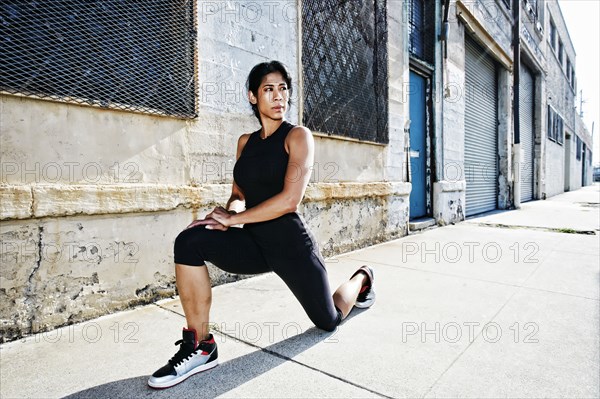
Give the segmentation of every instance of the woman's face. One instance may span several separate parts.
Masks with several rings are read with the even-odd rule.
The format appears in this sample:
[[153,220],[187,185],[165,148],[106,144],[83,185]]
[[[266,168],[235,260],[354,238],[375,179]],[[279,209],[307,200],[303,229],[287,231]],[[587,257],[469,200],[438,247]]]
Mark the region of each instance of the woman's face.
[[252,104],[257,104],[260,115],[269,119],[278,120],[284,119],[284,116],[288,108],[289,94],[287,85],[281,73],[279,72],[273,72],[266,75],[260,85],[256,96],[249,90],[249,99]]

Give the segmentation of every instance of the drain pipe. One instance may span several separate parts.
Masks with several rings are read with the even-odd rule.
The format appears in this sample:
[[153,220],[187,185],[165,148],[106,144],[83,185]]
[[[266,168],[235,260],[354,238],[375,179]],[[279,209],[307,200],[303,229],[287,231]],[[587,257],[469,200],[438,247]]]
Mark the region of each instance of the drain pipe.
[[447,41],[449,32],[449,23],[448,19],[449,11],[449,6],[450,0],[445,0],[443,6],[443,18],[439,37],[439,41],[442,42],[444,54],[441,62],[440,79],[441,101],[441,110],[442,120],[440,124],[440,132],[441,140],[440,145],[441,171],[438,170],[437,177],[438,181],[442,181],[446,180],[445,171],[444,135],[444,124],[443,120],[445,96],[445,75],[447,55],[448,55],[447,50],[448,45]]
[[521,202],[521,157],[520,134],[520,86],[519,88],[520,80],[520,0],[513,0],[513,78],[513,156],[512,160],[513,180],[513,199],[515,208],[519,210]]
[[444,57],[446,60],[447,56],[447,41],[449,29],[449,20],[448,22],[449,6],[450,0],[446,0],[444,1],[443,10],[443,18],[440,35],[439,36],[439,40],[443,42],[444,42]]

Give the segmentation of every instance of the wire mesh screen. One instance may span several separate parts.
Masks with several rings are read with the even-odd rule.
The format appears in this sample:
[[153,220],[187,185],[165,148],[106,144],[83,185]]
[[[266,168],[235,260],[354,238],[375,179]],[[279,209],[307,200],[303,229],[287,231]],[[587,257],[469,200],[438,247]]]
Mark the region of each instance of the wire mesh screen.
[[409,50],[411,56],[433,65],[434,61],[435,29],[435,2],[422,0],[411,0],[407,4],[408,8]]
[[30,95],[57,100],[188,118],[196,116],[195,91],[195,37],[194,0],[97,0],[9,1],[0,3],[0,38],[2,42],[0,53],[0,90],[14,94]]
[[306,126],[319,132],[384,143],[388,143],[388,127],[387,48],[386,0],[302,0],[302,51],[304,104],[303,121]]

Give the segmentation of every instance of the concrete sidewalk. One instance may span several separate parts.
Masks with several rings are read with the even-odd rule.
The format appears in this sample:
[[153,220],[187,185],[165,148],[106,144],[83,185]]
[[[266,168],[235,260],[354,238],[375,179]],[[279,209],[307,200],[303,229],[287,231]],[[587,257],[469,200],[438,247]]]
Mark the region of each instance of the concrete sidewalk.
[[593,398],[600,397],[599,324],[600,242],[599,185],[524,205],[520,210],[494,213],[327,259],[331,285],[334,289],[360,265],[367,263],[375,268],[378,300],[370,310],[354,311],[333,334],[314,328],[293,296],[276,275],[269,274],[214,288],[212,314],[221,363],[216,369],[195,376],[171,389],[156,392],[146,386],[147,376],[165,363],[176,351],[175,343],[185,323],[178,299],[168,300],[27,338],[0,346],[1,397],[214,397],[311,397],[452,397],[485,398],[562,397]]

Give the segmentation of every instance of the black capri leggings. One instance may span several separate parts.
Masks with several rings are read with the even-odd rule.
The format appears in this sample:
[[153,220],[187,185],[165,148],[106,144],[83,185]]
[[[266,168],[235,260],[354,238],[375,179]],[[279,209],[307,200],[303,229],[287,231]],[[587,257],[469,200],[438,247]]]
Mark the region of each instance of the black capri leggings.
[[313,235],[306,227],[300,214],[293,212],[271,220],[263,222],[245,224],[243,228],[231,227],[224,231],[207,229],[202,225],[183,230],[176,238],[174,248],[174,261],[178,264],[194,266],[203,266],[207,260],[226,272],[237,274],[257,274],[273,271],[284,281],[298,300],[311,320],[317,327],[327,331],[333,331],[342,320],[342,313],[334,304],[330,290],[325,265]]

